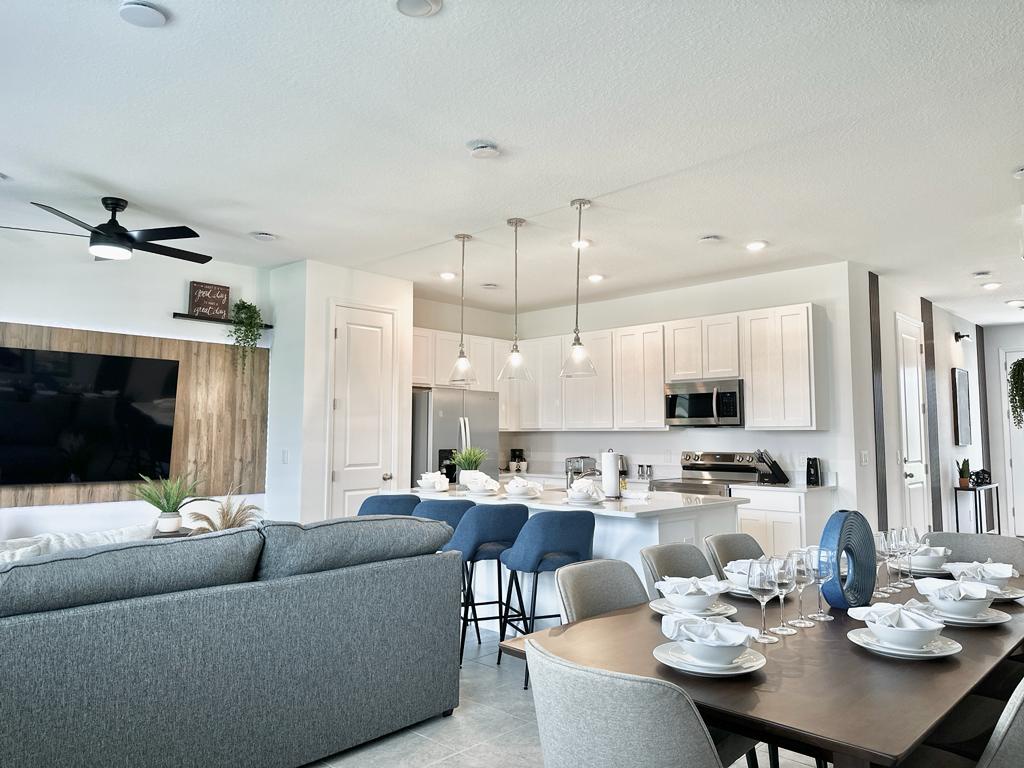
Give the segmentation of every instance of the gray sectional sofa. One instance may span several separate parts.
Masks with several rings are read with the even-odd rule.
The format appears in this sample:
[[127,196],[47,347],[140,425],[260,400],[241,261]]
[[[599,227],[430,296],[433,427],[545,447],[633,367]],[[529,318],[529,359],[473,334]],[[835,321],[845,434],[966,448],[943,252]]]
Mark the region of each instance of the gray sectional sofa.
[[381,516],[344,519],[305,526],[280,521],[191,538],[128,543],[68,552],[12,563],[0,568],[0,763],[7,768],[139,768],[186,767],[293,768],[451,710],[458,705],[460,562],[459,553],[436,554],[452,533],[447,524],[418,518]]

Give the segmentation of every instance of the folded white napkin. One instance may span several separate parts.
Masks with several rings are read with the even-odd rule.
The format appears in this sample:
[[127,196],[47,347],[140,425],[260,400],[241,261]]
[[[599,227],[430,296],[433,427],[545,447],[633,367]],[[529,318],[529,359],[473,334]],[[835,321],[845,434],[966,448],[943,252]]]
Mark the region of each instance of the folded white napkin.
[[689,640],[712,646],[733,646],[746,645],[749,639],[755,637],[759,634],[757,630],[721,617],[704,618],[682,613],[663,616],[662,629],[664,635],[672,640]]
[[539,483],[532,481],[520,476],[515,476],[506,483],[506,488],[521,493],[529,491],[539,493],[543,492],[543,486]]
[[731,561],[724,566],[724,571],[739,574],[746,576],[749,572],[750,564],[758,561],[753,559],[743,559]]
[[945,626],[942,622],[928,616],[934,610],[929,606],[912,599],[903,605],[884,603],[877,603],[868,607],[851,607],[847,612],[850,617],[861,621],[873,623],[887,627],[911,629],[940,629]]
[[977,582],[963,581],[957,581],[951,582],[944,579],[926,578],[915,580],[915,588],[923,595],[937,597],[943,599],[959,600],[964,599],[984,599],[992,593],[999,593],[1000,589],[992,585]]
[[733,588],[733,584],[727,580],[720,580],[713,576],[708,576],[703,578],[691,577],[666,577],[654,585],[664,595],[672,594],[685,595],[717,595],[728,591]]
[[625,499],[645,501],[649,501],[652,496],[651,492],[636,490],[627,490],[629,489],[621,491],[621,497]]
[[576,494],[585,494],[594,499],[601,498],[602,494],[598,485],[590,478],[581,478],[576,480],[572,483],[571,490]]
[[488,490],[497,491],[501,487],[499,482],[482,472],[476,471],[468,479],[464,474],[461,478],[463,484],[472,491],[479,491]]
[[440,472],[421,473],[421,480],[426,481],[425,485],[421,483],[421,487],[441,491],[448,490],[449,482],[447,476]]
[[951,555],[951,550],[944,547],[921,546],[911,554],[916,557],[939,557]]
[[984,563],[975,562],[967,563],[956,562],[952,563],[945,563],[942,568],[952,574],[955,578],[970,581],[983,581],[987,578],[1016,578],[1020,573],[1009,564],[1003,563],[995,563],[990,560]]

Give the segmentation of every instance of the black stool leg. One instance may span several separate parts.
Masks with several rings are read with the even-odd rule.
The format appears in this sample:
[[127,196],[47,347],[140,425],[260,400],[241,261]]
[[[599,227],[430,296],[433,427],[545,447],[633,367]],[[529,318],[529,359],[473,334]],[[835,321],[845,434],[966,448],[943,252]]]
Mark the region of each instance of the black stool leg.
[[779,750],[777,745],[768,744],[769,762],[771,768],[779,768]]
[[469,563],[468,585],[467,589],[469,597],[468,599],[472,613],[478,645],[481,644],[481,639],[479,627],[479,621],[475,601],[475,597],[473,589],[475,574],[475,561]]
[[815,758],[816,768],[827,768],[828,764],[824,759],[820,758]]
[[460,654],[460,668],[463,661],[467,630],[469,621],[470,601],[470,593],[468,589],[468,571],[465,562],[463,565],[463,612],[461,625]]
[[751,749],[745,755],[748,768],[759,768],[758,760],[756,752],[756,749]]
[[[499,606],[501,618],[499,627],[500,637],[500,642],[505,641],[511,609],[511,603],[513,587],[515,576],[515,572],[510,572],[504,606]],[[499,644],[497,659],[497,665],[500,665],[503,653]],[[500,570],[499,572],[499,586],[500,584]],[[501,567],[499,562],[498,567]]]
[[[531,603],[528,630],[527,634],[532,633],[534,629],[536,609],[537,590],[539,575],[538,573],[533,573],[532,586]],[[529,686],[529,669],[527,664],[525,668],[524,677],[524,690],[528,690]]]

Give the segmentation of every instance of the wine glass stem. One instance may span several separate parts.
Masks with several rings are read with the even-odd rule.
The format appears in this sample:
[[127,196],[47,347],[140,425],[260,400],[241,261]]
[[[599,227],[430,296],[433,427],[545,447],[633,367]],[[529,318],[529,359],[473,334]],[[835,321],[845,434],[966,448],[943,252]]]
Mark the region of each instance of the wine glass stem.
[[762,636],[767,635],[766,620],[766,601],[760,601],[761,607],[762,620],[761,625],[761,632]]
[[820,616],[823,612],[822,607],[822,597],[821,592],[824,581],[817,581],[816,583],[818,587],[817,594],[817,603],[818,613]]
[[802,606],[802,594],[804,590],[804,586],[799,586],[797,592],[798,590],[798,619],[802,620],[805,618],[803,613]]
[[780,626],[785,626],[786,623],[784,615],[785,609],[784,603],[785,595],[781,592],[779,596],[780,602]]

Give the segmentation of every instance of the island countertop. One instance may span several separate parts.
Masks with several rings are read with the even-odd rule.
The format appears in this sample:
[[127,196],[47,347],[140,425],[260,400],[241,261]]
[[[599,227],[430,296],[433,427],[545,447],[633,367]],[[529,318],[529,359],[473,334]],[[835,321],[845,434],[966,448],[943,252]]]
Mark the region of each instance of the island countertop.
[[738,505],[747,503],[746,499],[739,497],[725,497],[713,495],[686,494],[671,492],[651,492],[647,500],[635,499],[606,500],[589,505],[567,504],[564,491],[546,490],[534,498],[522,499],[508,496],[503,492],[495,496],[480,496],[467,493],[450,491],[446,494],[423,493],[414,488],[411,493],[417,493],[424,499],[466,499],[479,504],[523,504],[531,510],[544,511],[563,511],[577,509],[592,511],[596,516],[623,518],[662,518],[679,514],[688,514],[735,509]]

